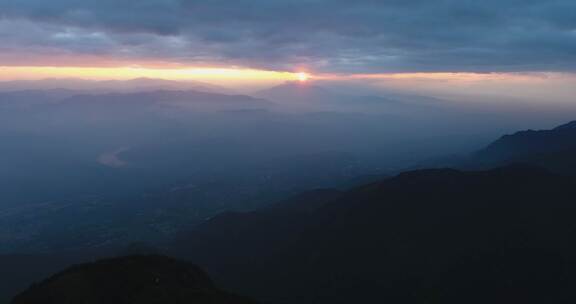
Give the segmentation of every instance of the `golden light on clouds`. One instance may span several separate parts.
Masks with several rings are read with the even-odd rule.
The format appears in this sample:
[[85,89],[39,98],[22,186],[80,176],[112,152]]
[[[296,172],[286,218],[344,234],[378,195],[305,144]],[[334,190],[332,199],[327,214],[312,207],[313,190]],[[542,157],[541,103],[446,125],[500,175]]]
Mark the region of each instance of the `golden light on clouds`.
[[[237,89],[243,89],[262,88],[288,81],[306,82],[312,80],[311,73],[298,68],[293,71],[274,71],[243,68],[201,67],[179,67],[165,66],[161,67],[149,66],[144,67],[134,66],[107,66],[93,67],[71,66],[0,66],[0,81],[19,80],[33,80],[55,78],[75,78],[95,80],[125,80],[139,78],[151,78],[184,81],[188,80],[203,81]],[[403,89],[412,90],[431,90],[436,91],[445,87],[466,89],[472,86],[506,87],[505,85],[524,85],[531,84],[536,86],[542,83],[570,81],[574,81],[574,78],[561,73],[393,73],[371,74],[337,74],[315,73],[313,79],[317,81],[359,81],[365,84],[369,83],[380,86],[392,86]]]
[[286,71],[274,71],[243,68],[197,67],[132,67],[128,66],[114,67],[107,66],[99,67],[84,67],[56,66],[52,67],[42,66],[0,66],[0,81],[24,80],[59,79],[74,78],[92,80],[127,80],[139,78],[147,78],[182,81],[201,81],[230,88],[239,91],[251,91],[277,85],[287,81],[302,81],[302,74],[298,72]]
[[225,80],[233,82],[238,81],[242,82],[249,81],[280,81],[301,80],[301,73],[235,68],[151,68],[129,67],[70,67],[6,66],[0,68],[0,80],[36,79],[55,78],[76,78],[102,80],[124,80],[145,77],[172,80]]

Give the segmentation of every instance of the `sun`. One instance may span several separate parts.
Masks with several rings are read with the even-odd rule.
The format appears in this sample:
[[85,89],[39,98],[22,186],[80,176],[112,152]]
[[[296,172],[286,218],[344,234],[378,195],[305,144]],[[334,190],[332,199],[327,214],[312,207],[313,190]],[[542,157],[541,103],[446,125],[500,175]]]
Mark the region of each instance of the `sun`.
[[300,72],[296,74],[298,81],[303,82],[305,82],[309,80],[309,75],[307,73],[303,72]]

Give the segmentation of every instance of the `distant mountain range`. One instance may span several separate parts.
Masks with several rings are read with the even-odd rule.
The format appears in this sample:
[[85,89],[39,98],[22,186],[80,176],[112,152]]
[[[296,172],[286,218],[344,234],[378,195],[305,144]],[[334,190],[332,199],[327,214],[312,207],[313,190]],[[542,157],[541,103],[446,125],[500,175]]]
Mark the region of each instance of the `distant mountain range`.
[[328,111],[332,110],[343,111],[372,112],[376,111],[391,114],[398,114],[410,116],[417,115],[425,112],[429,114],[440,111],[441,108],[446,106],[445,102],[436,98],[390,92],[383,92],[378,95],[362,95],[351,93],[336,92],[330,87],[326,87],[313,83],[291,82],[287,82],[252,94],[255,96],[278,102],[286,107],[292,107],[298,109],[311,109]]
[[253,94],[255,96],[263,97],[263,98],[285,102],[324,102],[336,99],[340,99],[343,97],[334,93],[327,89],[312,83],[304,83],[291,81],[273,87],[262,90]]
[[65,111],[73,112],[86,108],[92,110],[115,112],[128,107],[127,111],[136,112],[155,110],[159,111],[173,108],[190,111],[217,111],[246,110],[244,111],[272,108],[274,104],[266,100],[245,95],[231,95],[220,93],[216,93],[193,90],[152,90],[142,92],[114,93],[90,94],[77,94],[64,99],[58,104],[59,108]]
[[390,92],[385,92],[378,95],[361,95],[350,93],[335,92],[332,88],[312,83],[288,82],[247,95],[239,95],[230,89],[198,81],[179,81],[145,78],[140,78],[129,80],[108,80],[104,81],[77,79],[53,79],[8,81],[0,82],[0,109],[7,106],[23,108],[40,103],[47,104],[70,98],[108,98],[117,102],[121,97],[127,100],[136,100],[141,97],[143,103],[151,98],[164,100],[171,99],[178,101],[198,101],[202,99],[207,102],[215,103],[225,101],[222,99],[241,99],[268,100],[270,106],[274,103],[282,109],[295,109],[313,111],[334,111],[381,112],[390,114],[413,115],[438,112],[447,105],[443,101],[436,98]]
[[[265,109],[272,109],[275,105],[270,101],[245,95],[210,92],[191,88],[181,89],[164,89],[159,86],[144,86],[142,91],[136,90],[83,90],[79,88],[74,90],[64,89],[30,89],[15,91],[0,91],[0,110],[7,111],[34,111],[40,113],[44,111],[56,111],[73,113],[79,111],[76,115],[80,117],[86,113],[82,111],[93,111],[94,115],[107,115],[118,116],[123,110],[129,113],[121,113],[129,116],[125,119],[131,118],[130,114],[154,111],[183,110],[188,112],[195,111],[245,111]],[[45,112],[42,116],[48,116]]]
[[198,81],[187,80],[185,81],[180,81],[146,78],[139,78],[128,80],[90,80],[74,78],[68,79],[57,79],[5,81],[0,82],[0,91],[40,90],[46,90],[63,89],[81,91],[88,91],[94,93],[112,92],[123,93],[160,90],[197,91],[215,93],[233,94],[233,90],[218,86]]

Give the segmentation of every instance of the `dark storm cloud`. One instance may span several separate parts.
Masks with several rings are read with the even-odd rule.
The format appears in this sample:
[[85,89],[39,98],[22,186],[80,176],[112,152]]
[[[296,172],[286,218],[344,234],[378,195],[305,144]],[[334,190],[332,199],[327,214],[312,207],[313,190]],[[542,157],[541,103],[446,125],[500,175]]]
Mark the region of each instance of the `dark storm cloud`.
[[185,63],[216,62],[275,69],[292,69],[296,66],[306,66],[325,71],[379,72],[410,71],[543,71],[574,70],[576,59],[576,0],[476,0],[214,0],[51,0],[1,0],[0,5],[0,37],[4,42],[0,49],[23,49],[31,53],[49,50],[83,54],[102,54],[132,58],[152,58]]

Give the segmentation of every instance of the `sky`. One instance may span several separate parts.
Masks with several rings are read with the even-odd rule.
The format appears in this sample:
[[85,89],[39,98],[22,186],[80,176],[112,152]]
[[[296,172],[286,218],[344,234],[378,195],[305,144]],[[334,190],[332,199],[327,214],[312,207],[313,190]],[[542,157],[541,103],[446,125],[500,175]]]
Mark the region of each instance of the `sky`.
[[571,76],[576,68],[576,1],[569,0],[316,0],[58,0],[0,0],[0,79],[76,76],[87,78],[126,78],[141,76],[175,79],[221,78],[225,79],[284,80],[298,79],[297,72],[307,72],[319,78],[384,78],[399,74],[405,77],[456,79],[473,75],[497,79],[510,76],[513,81],[534,74],[540,79],[542,73]]

